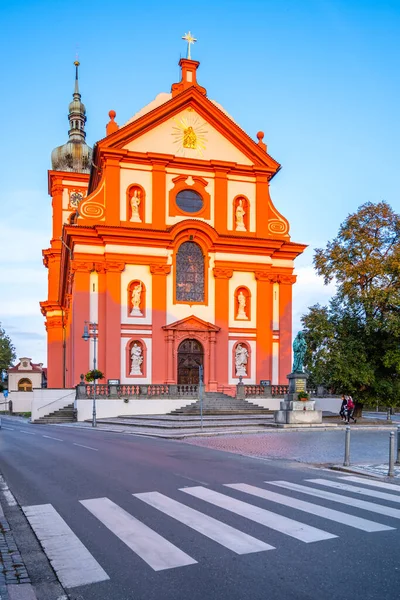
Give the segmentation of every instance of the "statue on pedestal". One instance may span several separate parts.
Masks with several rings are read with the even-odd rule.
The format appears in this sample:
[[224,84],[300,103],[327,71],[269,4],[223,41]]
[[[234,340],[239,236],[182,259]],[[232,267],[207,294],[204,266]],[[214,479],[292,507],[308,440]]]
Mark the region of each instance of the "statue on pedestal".
[[246,306],[246,297],[243,292],[241,289],[237,297],[238,303],[238,311],[236,317],[237,320],[248,320],[248,316],[247,316],[245,308]]
[[293,343],[293,349],[294,357],[292,371],[294,373],[304,373],[304,361],[307,345],[303,332],[299,331]]
[[131,316],[143,316],[143,314],[140,309],[142,286],[141,282],[136,286],[132,289],[131,298],[132,309],[130,315]]
[[142,348],[135,342],[131,349],[131,368],[130,375],[142,375],[141,366],[143,362]]
[[247,368],[246,370],[248,359],[248,352],[247,348],[243,346],[239,343],[236,348],[235,353],[235,358],[236,376],[247,376]]

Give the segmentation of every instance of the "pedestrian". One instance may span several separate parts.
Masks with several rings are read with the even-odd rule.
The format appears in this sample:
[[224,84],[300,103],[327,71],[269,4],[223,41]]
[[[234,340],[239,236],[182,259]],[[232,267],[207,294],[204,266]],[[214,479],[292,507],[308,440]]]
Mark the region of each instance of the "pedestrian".
[[345,395],[343,393],[342,395],[342,403],[340,408],[340,412],[339,414],[342,420],[346,420],[345,415],[347,404],[347,400]]
[[353,400],[351,396],[348,396],[347,401],[347,423],[349,423],[349,421],[351,418],[355,424],[356,422],[356,420],[353,415],[354,413],[355,405]]

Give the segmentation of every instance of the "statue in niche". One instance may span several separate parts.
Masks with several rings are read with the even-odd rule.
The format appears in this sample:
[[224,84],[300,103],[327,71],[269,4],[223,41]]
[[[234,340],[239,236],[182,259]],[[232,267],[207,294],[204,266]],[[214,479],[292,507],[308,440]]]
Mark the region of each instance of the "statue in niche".
[[131,349],[131,368],[130,375],[142,375],[141,366],[143,362],[142,347],[135,342]]
[[131,300],[132,308],[130,314],[130,316],[143,316],[143,312],[142,314],[140,307],[142,290],[142,284],[141,282],[133,288],[131,294]]
[[236,223],[236,231],[246,231],[246,229],[244,221],[245,212],[243,204],[243,199],[239,199],[236,209],[235,213]]
[[140,192],[136,187],[130,201],[131,209],[131,215],[130,222],[142,222],[140,216],[139,212],[139,208],[141,200],[140,196]]
[[236,317],[237,320],[248,320],[248,317],[246,313],[246,297],[242,290],[241,289],[237,297],[238,305],[238,311]]
[[236,376],[247,376],[248,351],[246,347],[239,343],[236,348],[235,353],[235,358]]

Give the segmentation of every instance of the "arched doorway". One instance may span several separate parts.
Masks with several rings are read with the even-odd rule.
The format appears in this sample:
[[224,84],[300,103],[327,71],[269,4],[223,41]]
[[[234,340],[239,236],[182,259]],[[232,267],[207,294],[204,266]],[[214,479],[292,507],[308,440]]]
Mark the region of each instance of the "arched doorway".
[[195,385],[199,383],[199,366],[203,366],[204,356],[204,351],[201,343],[194,339],[187,339],[182,341],[178,348],[178,384],[189,385]]
[[30,379],[26,378],[23,378],[18,381],[18,391],[27,392],[31,392],[32,390],[32,383]]

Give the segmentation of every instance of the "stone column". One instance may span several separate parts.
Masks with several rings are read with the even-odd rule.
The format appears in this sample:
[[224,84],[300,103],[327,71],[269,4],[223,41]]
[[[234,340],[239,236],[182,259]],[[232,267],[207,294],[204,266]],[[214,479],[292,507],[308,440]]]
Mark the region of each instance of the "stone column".
[[175,384],[174,369],[174,359],[173,354],[174,350],[173,345],[173,332],[168,330],[165,337],[166,341],[166,353],[167,373],[166,384]]
[[209,374],[208,391],[212,392],[216,392],[218,383],[216,379],[216,335],[215,331],[211,331],[209,335],[209,343],[210,359]]

